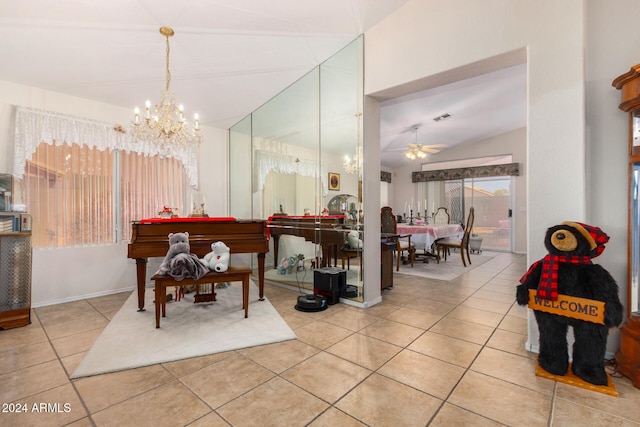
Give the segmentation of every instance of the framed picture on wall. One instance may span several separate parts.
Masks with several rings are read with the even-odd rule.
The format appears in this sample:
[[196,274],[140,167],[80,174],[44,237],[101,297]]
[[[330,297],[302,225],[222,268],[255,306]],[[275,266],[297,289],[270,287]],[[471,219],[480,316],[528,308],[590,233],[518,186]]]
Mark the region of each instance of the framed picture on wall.
[[340,174],[336,173],[329,173],[328,176],[329,186],[329,190],[335,191],[339,191],[340,189]]

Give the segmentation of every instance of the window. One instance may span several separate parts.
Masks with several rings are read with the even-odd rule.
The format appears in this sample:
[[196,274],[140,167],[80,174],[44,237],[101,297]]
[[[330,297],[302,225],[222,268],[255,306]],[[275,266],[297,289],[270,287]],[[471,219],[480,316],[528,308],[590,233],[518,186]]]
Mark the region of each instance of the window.
[[131,235],[131,221],[152,217],[157,217],[160,210],[165,206],[171,208],[181,216],[185,215],[183,202],[187,185],[187,181],[182,162],[174,158],[162,158],[158,155],[148,156],[131,152],[120,152],[120,171],[119,175],[120,183],[122,239],[129,239]]
[[186,181],[182,162],[172,158],[163,158],[116,150],[103,150],[85,145],[71,144],[53,145],[42,142],[37,147],[30,160],[26,161],[24,175],[25,200],[28,211],[33,217],[32,243],[34,247],[51,247],[113,243],[130,237],[130,221],[155,216],[165,206],[182,210]]
[[452,223],[464,224],[466,217],[471,206],[475,207],[475,221],[473,227],[473,233],[477,234],[484,239],[483,248],[498,251],[511,251],[511,221],[512,177],[493,177],[471,178],[444,181],[444,205],[449,211]]

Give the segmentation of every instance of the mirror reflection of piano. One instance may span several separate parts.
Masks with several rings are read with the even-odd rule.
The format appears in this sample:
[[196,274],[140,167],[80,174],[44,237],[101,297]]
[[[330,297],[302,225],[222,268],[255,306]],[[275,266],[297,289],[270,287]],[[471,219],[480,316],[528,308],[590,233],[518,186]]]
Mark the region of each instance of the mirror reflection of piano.
[[333,265],[337,266],[337,260],[339,256],[338,251],[344,242],[345,238],[345,233],[349,230],[341,230],[345,223],[345,215],[341,213],[337,215],[309,216],[290,216],[274,215],[267,220],[269,231],[273,239],[274,256],[274,260],[278,260],[279,242],[280,235],[290,235],[302,237],[306,240],[320,245],[322,249],[322,266],[325,267],[330,264],[330,260],[333,259]]

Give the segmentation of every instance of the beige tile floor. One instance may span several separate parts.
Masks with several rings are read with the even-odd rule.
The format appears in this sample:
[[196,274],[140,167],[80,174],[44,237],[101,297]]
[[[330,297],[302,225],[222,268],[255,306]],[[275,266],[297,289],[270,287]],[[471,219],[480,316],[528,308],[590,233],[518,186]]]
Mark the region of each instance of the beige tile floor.
[[[501,254],[452,282],[440,282],[396,273],[394,289],[383,291],[383,302],[366,310],[339,304],[319,313],[300,313],[293,308],[298,293],[274,286],[266,286],[267,297],[296,332],[296,340],[69,381],[68,377],[127,297],[127,293],[34,309],[32,325],[0,332],[0,425],[7,426],[230,426],[574,426],[639,426],[640,417],[640,392],[626,378],[613,378],[619,394],[617,398],[535,377],[534,356],[523,348],[526,340],[526,310],[514,304],[514,286],[526,267],[525,256]],[[28,412],[14,412],[26,406]]]

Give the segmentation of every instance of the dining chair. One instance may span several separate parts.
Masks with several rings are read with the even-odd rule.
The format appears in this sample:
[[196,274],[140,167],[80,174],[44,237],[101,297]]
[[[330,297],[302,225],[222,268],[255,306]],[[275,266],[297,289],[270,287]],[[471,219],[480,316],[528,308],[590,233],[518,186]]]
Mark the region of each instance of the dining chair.
[[[439,207],[433,215],[433,225],[435,226],[446,225],[450,224],[450,216],[446,207]],[[437,252],[437,248],[436,243],[444,238],[440,238],[433,241],[431,249],[432,253],[436,253],[436,259],[439,264],[440,258]],[[446,249],[447,255],[448,255],[450,249]]]
[[475,217],[473,207],[471,207],[467,219],[463,235],[461,239],[453,238],[446,238],[436,242],[437,254],[438,259],[440,259],[440,254],[442,249],[445,262],[446,261],[448,252],[451,248],[460,250],[461,257],[464,267],[468,266],[465,260],[465,252],[469,265],[471,265],[469,250],[469,241]]
[[363,276],[363,265],[362,248],[351,248],[348,244],[344,244],[341,249],[342,269],[345,270],[345,260],[347,265],[347,270],[350,270],[350,260],[353,258],[359,258],[359,279],[362,280]]
[[[400,260],[404,252],[407,251],[409,260],[412,268],[414,266],[415,250],[415,246],[411,241],[411,234],[407,234],[403,235],[400,235],[395,238],[396,248],[396,256],[397,260],[396,271],[399,271]],[[397,235],[397,223],[396,218],[392,211],[391,207],[386,206],[381,208],[381,233],[388,233]]]
[[439,207],[436,211],[433,216],[433,221],[434,225],[442,225],[449,224],[450,222],[450,216],[446,207]]
[[350,260],[353,258],[359,258],[359,280],[362,280],[363,276],[363,242],[360,238],[362,234],[357,230],[350,230],[346,235],[346,239],[341,248],[342,269],[345,270],[345,260],[347,265],[347,270],[350,270]]

